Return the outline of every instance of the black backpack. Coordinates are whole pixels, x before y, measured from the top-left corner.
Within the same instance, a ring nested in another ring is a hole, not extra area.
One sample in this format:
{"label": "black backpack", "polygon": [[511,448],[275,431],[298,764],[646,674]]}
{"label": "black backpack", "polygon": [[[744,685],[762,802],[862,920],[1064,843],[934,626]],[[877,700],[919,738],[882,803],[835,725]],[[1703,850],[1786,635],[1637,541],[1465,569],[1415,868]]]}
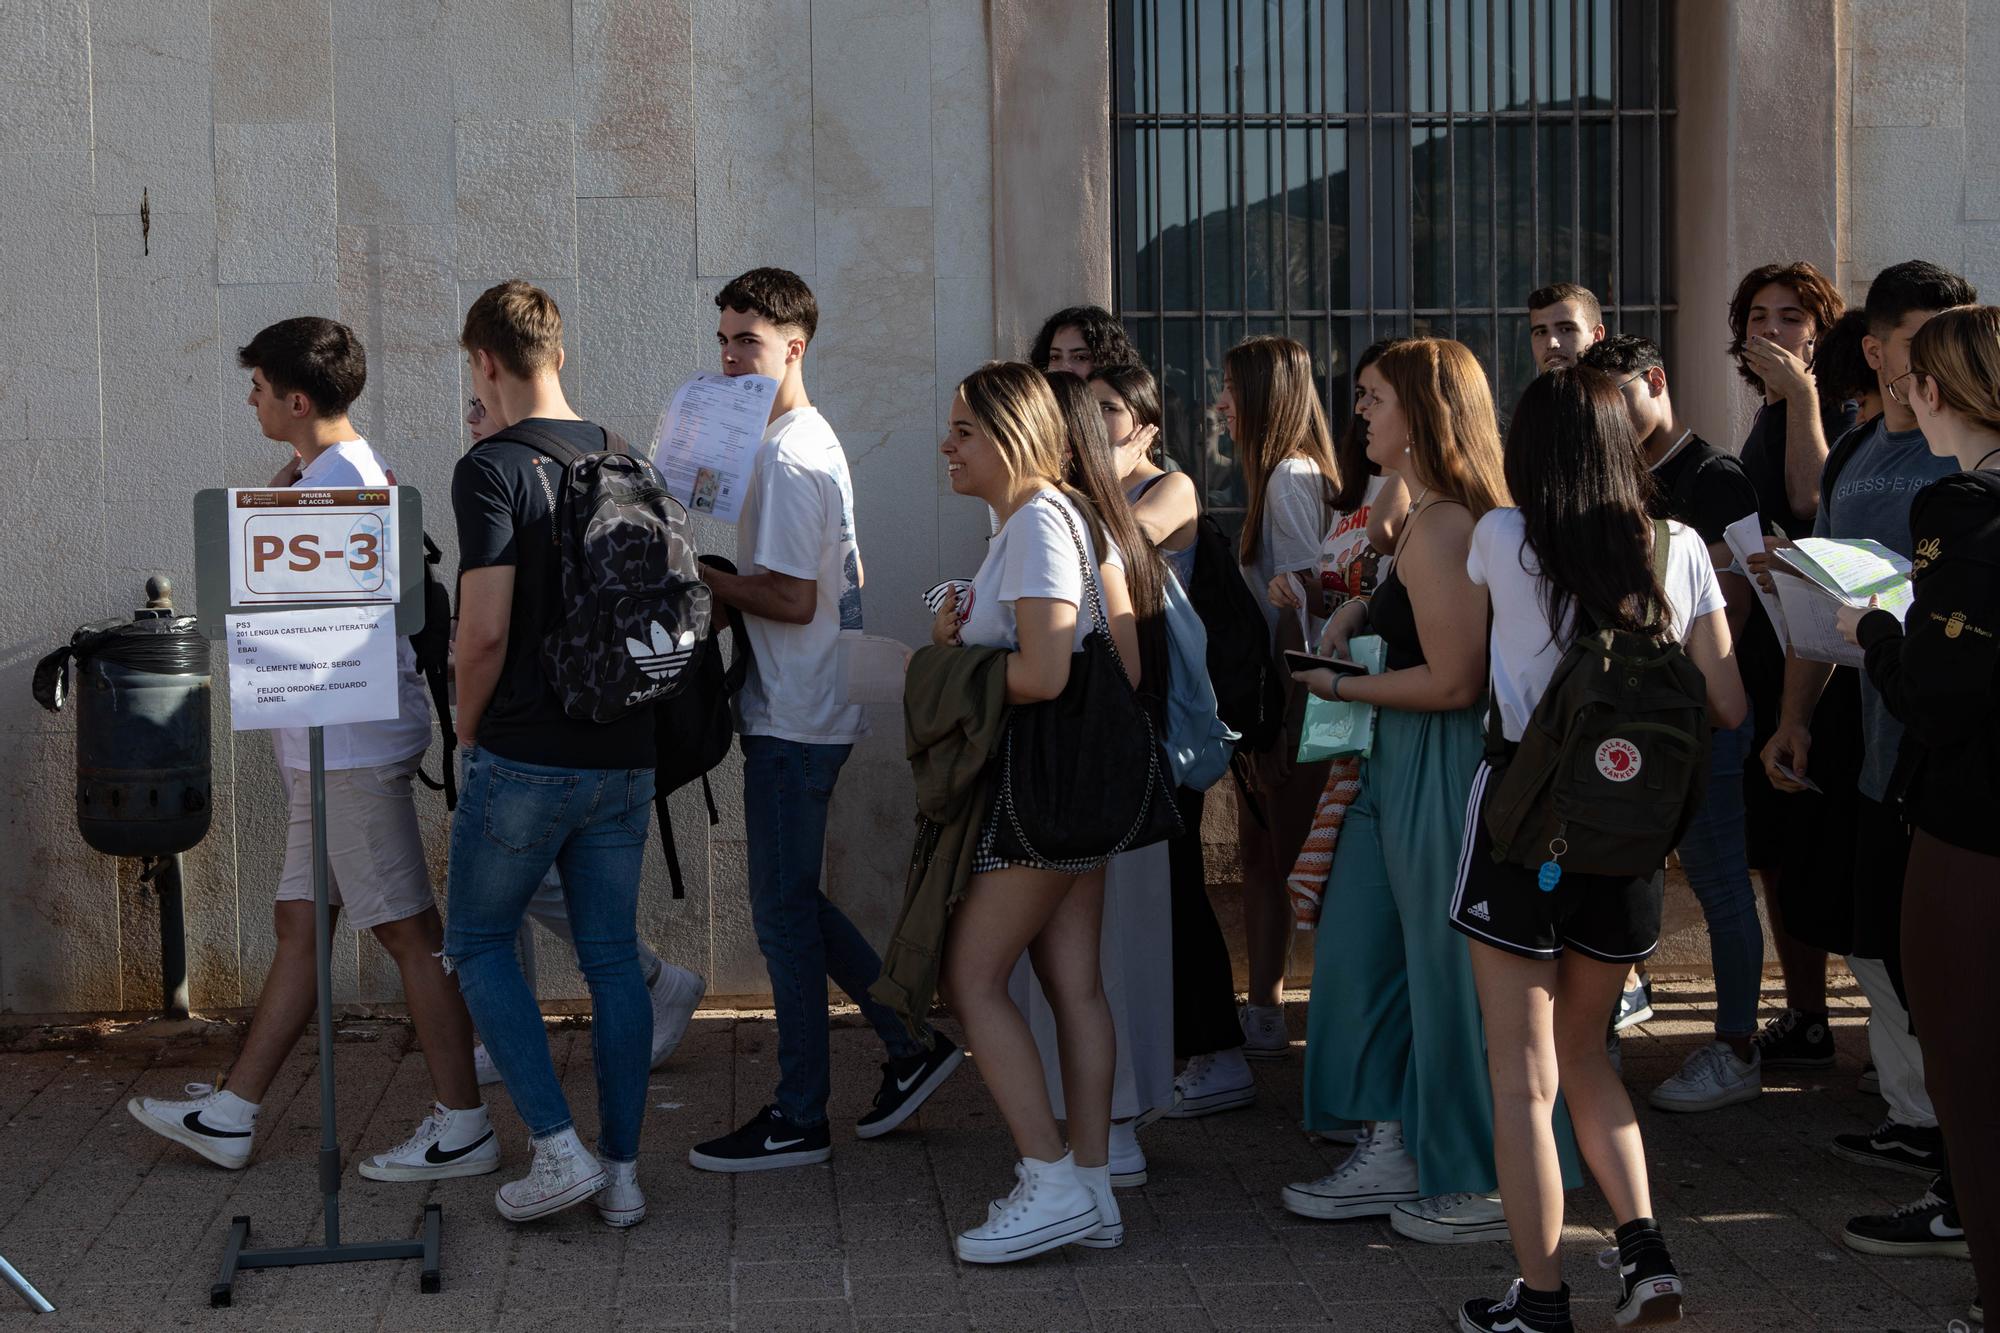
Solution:
{"label": "black backpack", "polygon": [[1263,752],[1279,741],[1284,722],[1285,686],[1270,646],[1271,632],[1258,602],[1244,582],[1232,543],[1210,514],[1204,511],[1198,518],[1193,569],[1187,593],[1208,634],[1207,663],[1221,721],[1242,736],[1236,745],[1238,755]]}
{"label": "black backpack", "polygon": [[713,593],[699,578],[686,509],[669,495],[650,461],[631,453],[623,440],[607,430],[605,451],[585,454],[533,423],[519,423],[493,436],[541,449],[564,464],[559,485],[553,484],[538,460],[534,468],[550,503],[559,567],[559,610],[543,634],[542,667],[569,717],[599,723],[612,723],[638,708],[669,698],[683,686],[699,645],[711,632]]}
{"label": "black backpack", "polygon": [[[684,685],[654,707],[657,758],[654,804],[674,899],[685,898],[684,883],[668,802],[671,792],[699,779],[711,827],[720,821],[707,775],[729,754],[735,730],[732,701],[747,677],[751,657],[749,641],[733,608],[721,606],[695,651]],[[720,557],[702,556],[701,561],[730,573],[737,572],[731,562]],[[730,630],[733,650],[725,666],[721,635]]]}

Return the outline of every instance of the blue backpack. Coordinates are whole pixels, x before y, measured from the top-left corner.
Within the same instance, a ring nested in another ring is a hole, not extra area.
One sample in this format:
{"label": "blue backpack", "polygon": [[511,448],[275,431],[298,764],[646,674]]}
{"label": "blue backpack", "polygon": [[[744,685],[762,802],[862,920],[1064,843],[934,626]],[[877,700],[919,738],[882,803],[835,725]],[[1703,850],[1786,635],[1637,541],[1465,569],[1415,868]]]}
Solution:
{"label": "blue backpack", "polygon": [[1209,675],[1206,630],[1202,620],[1176,578],[1169,574],[1162,578],[1169,645],[1170,677],[1163,741],[1175,785],[1206,791],[1228,770],[1238,734],[1219,718],[1217,700]]}

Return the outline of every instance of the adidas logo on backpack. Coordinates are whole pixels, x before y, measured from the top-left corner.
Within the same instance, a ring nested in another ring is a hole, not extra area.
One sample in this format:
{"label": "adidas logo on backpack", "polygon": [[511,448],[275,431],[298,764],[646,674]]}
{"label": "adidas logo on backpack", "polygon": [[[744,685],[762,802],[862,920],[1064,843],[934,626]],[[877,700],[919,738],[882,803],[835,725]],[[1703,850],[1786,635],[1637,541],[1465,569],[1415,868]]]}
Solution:
{"label": "adidas logo on backpack", "polygon": [[563,465],[559,483],[552,483],[539,459],[534,468],[551,506],[554,540],[559,559],[559,609],[544,633],[542,659],[545,676],[570,717],[600,723],[613,722],[639,708],[672,697],[691,676],[686,669],[711,628],[712,592],[700,579],[686,510],[668,494],[652,464],[607,430],[605,451],[583,454],[531,423],[518,423],[501,434],[543,451]]}

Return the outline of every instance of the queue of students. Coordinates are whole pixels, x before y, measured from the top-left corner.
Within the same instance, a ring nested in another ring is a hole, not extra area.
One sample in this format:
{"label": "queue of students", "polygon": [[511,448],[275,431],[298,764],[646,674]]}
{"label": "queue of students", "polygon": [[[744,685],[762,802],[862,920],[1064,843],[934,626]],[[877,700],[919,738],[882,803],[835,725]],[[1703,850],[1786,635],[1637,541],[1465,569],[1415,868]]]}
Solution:
{"label": "queue of students", "polygon": [[[919,790],[925,818],[908,899],[936,947],[908,987],[819,885],[830,802],[865,715],[837,694],[839,638],[862,627],[863,568],[845,453],[804,386],[819,311],[804,282],[776,268],[742,274],[716,297],[721,368],[778,383],[739,528],[740,567],[702,566],[705,596],[739,615],[750,671],[738,699],[753,921],[778,1012],[778,1088],[763,1111],[687,1155],[700,1170],[780,1170],[829,1158],[828,979],[858,1004],[886,1057],[863,1140],[903,1125],[967,1056],[925,1020],[931,987],[950,1001],[1016,1147],[1016,1186],[956,1240],[966,1262],[1011,1262],[1061,1246],[1123,1243],[1116,1189],[1144,1184],[1143,1124],[1233,1110],[1257,1096],[1250,1061],[1291,1055],[1283,988],[1297,925],[1320,921],[1305,1053],[1305,1126],[1355,1148],[1335,1173],[1285,1188],[1283,1206],[1315,1219],[1381,1216],[1416,1241],[1512,1240],[1522,1275],[1502,1298],[1468,1301],[1461,1328],[1551,1333],[1571,1326],[1557,1250],[1564,1188],[1586,1164],[1616,1213],[1620,1324],[1677,1318],[1684,1290],[1652,1211],[1638,1126],[1615,1066],[1615,1032],[1650,1010],[1640,965],[1659,943],[1663,866],[1565,873],[1558,837],[1539,869],[1501,845],[1495,795],[1571,656],[1623,635],[1679,653],[1710,725],[1672,842],[1705,913],[1718,987],[1713,1039],[1648,1098],[1661,1111],[1706,1112],[1759,1096],[1764,1070],[1830,1066],[1824,955],[1842,952],[1871,1002],[1870,1047],[1888,1115],[1875,1132],[1835,1139],[1843,1158],[1936,1177],[1916,1204],[1848,1224],[1847,1243],[1874,1253],[1970,1253],[1987,1290],[2000,1278],[2000,1160],[1980,1117],[1993,1098],[1993,1024],[1962,1021],[2000,936],[2000,848],[1989,832],[2000,551],[2000,315],[1952,273],[1915,262],[1879,274],[1857,320],[1809,264],[1755,269],[1730,305],[1731,354],[1764,403],[1739,458],[1706,445],[1677,415],[1658,346],[1607,332],[1594,294],[1560,283],[1528,298],[1537,375],[1502,428],[1483,366],[1449,338],[1385,339],[1356,362],[1353,418],[1337,447],[1304,346],[1265,334],[1228,351],[1217,398],[1247,506],[1232,550],[1201,512],[1201,491],[1162,454],[1162,397],[1113,316],[1091,306],[1057,312],[1021,363],[990,363],[961,382],[941,448],[954,491],[985,502],[994,524],[981,568],[945,593],[911,683],[950,724],[952,781]],[[616,1227],[645,1217],[637,1158],[648,1071],[673,1051],[704,988],[637,940],[637,895],[658,757],[649,708],[603,723],[566,708],[542,649],[564,599],[555,489],[575,459],[630,450],[563,397],[561,315],[545,291],[509,281],[475,301],[463,328],[475,444],[457,464],[456,734],[463,795],[452,826],[448,925],[431,898],[410,786],[431,722],[410,661],[398,719],[327,729],[334,898],[397,959],[437,1101],[408,1142],[360,1164],[379,1180],[494,1172],[502,1157],[477,1087],[503,1081],[533,1138],[531,1169],[495,1195],[502,1215],[524,1221],[588,1201]],[[1249,990],[1242,1008],[1201,870],[1202,791],[1154,774],[1135,792],[1146,828],[1087,856],[1044,854],[1011,784],[1030,713],[1094,688],[1092,722],[1158,737],[1191,681],[1168,603],[1193,591],[1208,635],[1248,605],[1260,655],[1383,644],[1379,672],[1300,671],[1272,685],[1285,725],[1240,756],[1239,838]],[[261,1096],[309,1017],[310,927],[296,738],[278,735],[293,823],[275,914],[279,951],[241,1055],[222,1087],[130,1104],[139,1122],[227,1167],[249,1160]],[[294,454],[273,485],[383,485],[393,473],[346,419],[366,373],[359,341],[332,320],[294,319],[265,330],[240,352],[261,429]],[[1914,560],[1916,606],[1842,617],[1867,669],[1843,672],[1785,653],[1751,591],[1783,544],[1804,533],[1875,540]],[[578,1137],[513,940],[531,913],[571,942],[592,996],[599,1139]],[[1300,763],[1297,722],[1310,696],[1375,708],[1367,757]],[[1754,1030],[1763,947],[1749,871],[1759,871],[1786,981],[1785,1013]],[[1721,530],[1754,513],[1768,545],[1739,567]],[[1640,753],[1620,739],[1596,756],[1607,782]],[[1203,559],[1233,562],[1222,608]]]}

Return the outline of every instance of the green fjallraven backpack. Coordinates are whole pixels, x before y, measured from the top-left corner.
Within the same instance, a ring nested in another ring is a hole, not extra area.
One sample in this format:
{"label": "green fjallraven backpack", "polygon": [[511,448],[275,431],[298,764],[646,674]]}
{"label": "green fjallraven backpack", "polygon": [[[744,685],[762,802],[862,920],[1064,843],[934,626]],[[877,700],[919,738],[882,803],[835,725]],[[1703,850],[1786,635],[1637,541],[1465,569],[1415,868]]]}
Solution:
{"label": "green fjallraven backpack", "polygon": [[[1515,752],[1497,772],[1483,813],[1495,861],[1540,868],[1545,891],[1565,873],[1629,876],[1651,875],[1680,841],[1703,798],[1711,739],[1704,676],[1678,642],[1658,642],[1645,635],[1596,627],[1579,604],[1577,635],[1560,660]],[[1671,537],[1667,522],[1654,523],[1653,573],[1664,588]],[[1488,712],[1488,756],[1504,753],[1497,704]]]}

